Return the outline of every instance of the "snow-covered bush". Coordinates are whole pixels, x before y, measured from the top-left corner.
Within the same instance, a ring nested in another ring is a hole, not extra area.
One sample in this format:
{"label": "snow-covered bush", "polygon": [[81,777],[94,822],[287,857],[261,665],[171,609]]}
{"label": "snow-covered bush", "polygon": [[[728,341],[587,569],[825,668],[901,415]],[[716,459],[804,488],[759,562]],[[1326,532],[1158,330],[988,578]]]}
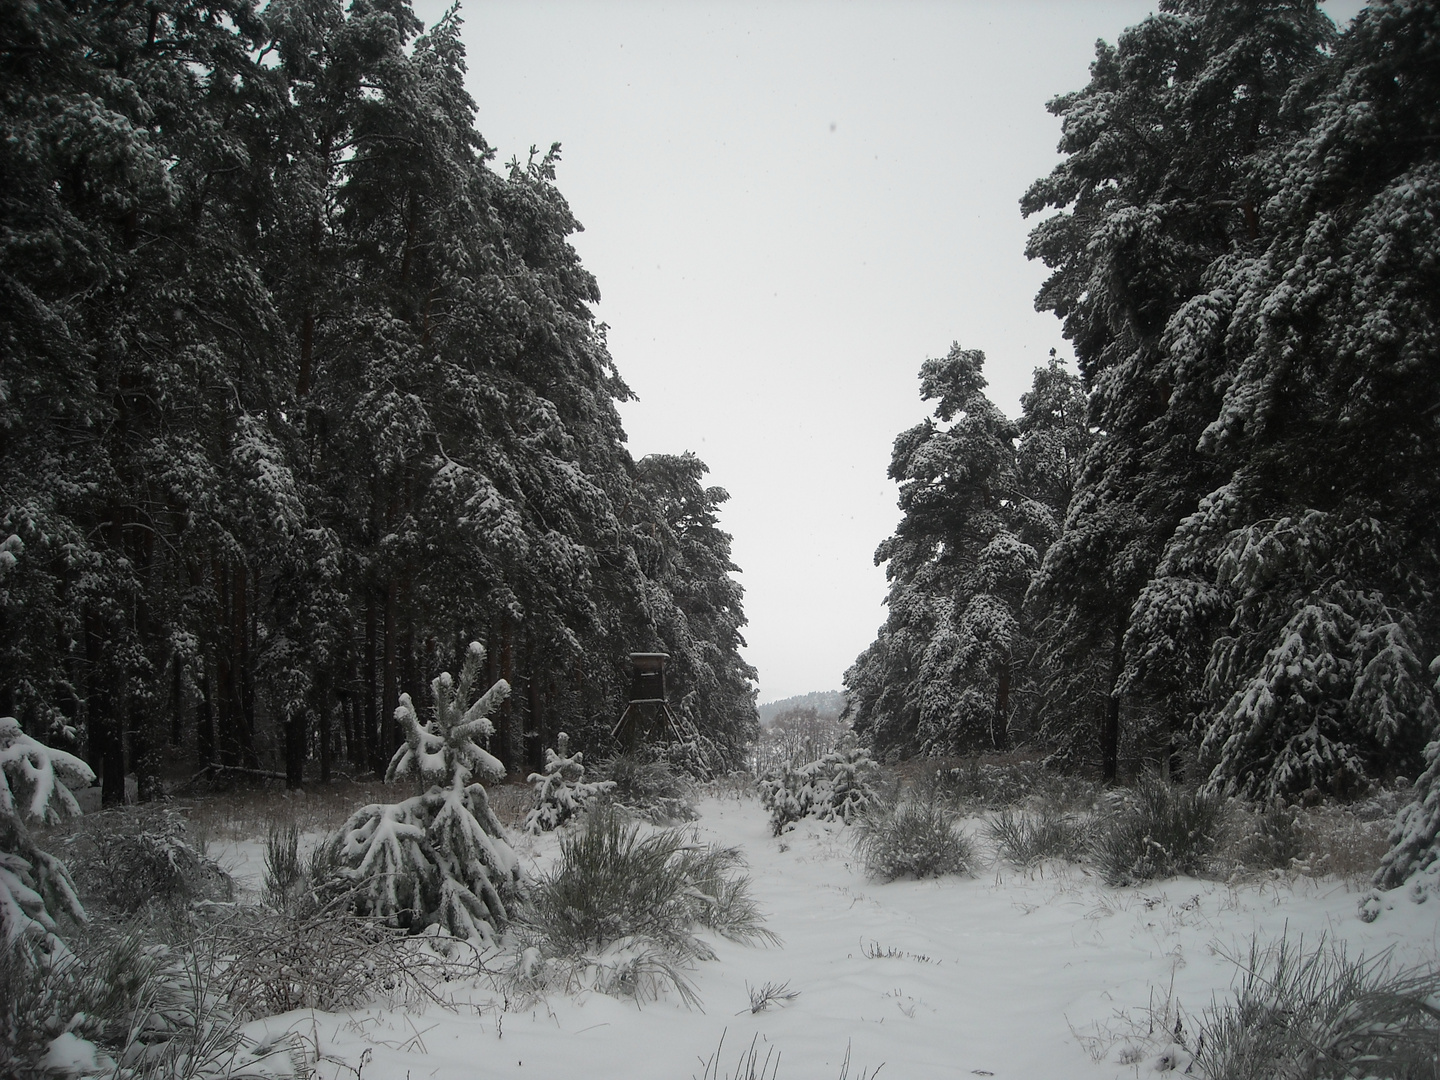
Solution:
{"label": "snow-covered bush", "polygon": [[216,948],[214,935],[199,935],[171,945],[151,941],[153,927],[132,922],[118,930],[98,921],[73,947],[43,965],[20,968],[0,962],[0,1076],[17,1080],[56,1080],[99,1075],[136,1080],[219,1080],[226,1077],[282,1078],[308,1076],[301,1044],[292,1035],[259,1043],[245,1038],[226,978],[234,956]]}
{"label": "snow-covered bush", "polygon": [[958,828],[958,813],[940,801],[912,792],[908,797],[877,799],[856,820],[857,834],[856,849],[869,875],[888,881],[902,876],[920,878],[968,872],[975,857],[969,841]]}
{"label": "snow-covered bush", "polygon": [[1204,871],[1220,839],[1223,825],[1223,804],[1219,798],[1202,790],[1184,790],[1150,774],[1139,780],[1134,790],[1095,822],[1091,844],[1092,854],[1108,885],[1124,885],[1183,874],[1197,875]]}
{"label": "snow-covered bush", "polygon": [[615,786],[606,794],[609,801],[630,814],[656,824],[672,824],[696,819],[693,786],[689,778],[664,758],[650,758],[635,754],[621,754],[610,760],[598,771]]}
{"label": "snow-covered bush", "polygon": [[526,779],[536,791],[536,804],[526,817],[523,827],[532,833],[554,830],[582,811],[587,803],[599,796],[613,790],[616,786],[614,781],[584,782],[585,769],[581,752],[569,753],[568,735],[561,731],[557,737],[557,748],[546,750],[546,762],[543,773],[533,773]]}
{"label": "snow-covered bush", "polygon": [[772,831],[778,836],[801,818],[813,816],[825,821],[840,821],[849,824],[873,804],[877,796],[879,768],[865,748],[850,743],[841,746],[817,760],[796,768],[782,766],[761,779],[758,785],[762,804],[770,811]]}
{"label": "snow-covered bush", "polygon": [[533,906],[525,932],[532,941],[527,953],[530,977],[559,974],[572,986],[650,999],[669,985],[689,1004],[697,1003],[684,972],[691,962],[712,959],[715,952],[696,932],[704,928],[736,942],[775,942],[777,938],[762,926],[762,918],[750,896],[739,850],[699,844],[678,829],[649,830],[626,820],[610,806],[590,816],[583,830],[562,838],[558,864],[533,890]]}
{"label": "snow-covered bush", "polygon": [[375,915],[416,932],[435,926],[457,937],[488,944],[507,921],[521,888],[521,866],[489,804],[481,779],[498,780],[504,776],[504,766],[480,745],[494,733],[488,716],[511,692],[503,679],[467,707],[483,665],[484,647],[472,642],[457,684],[447,671],[432,681],[433,717],[422,724],[407,693],[402,695],[396,713],[407,740],[394,756],[385,775],[387,783],[411,777],[423,791],[399,803],[367,805],[356,812],[326,842],[338,875],[350,884],[356,912]]}
{"label": "snow-covered bush", "polygon": [[1291,869],[1305,854],[1305,839],[1300,826],[1301,810],[1278,799],[1273,799],[1259,807],[1233,799],[1229,806],[1224,830],[1226,841],[1220,855],[1223,860],[1232,861],[1237,870]]}
{"label": "snow-covered bush", "polygon": [[1064,808],[1091,805],[1097,795],[1094,783],[1081,777],[1065,775],[1048,768],[1043,761],[1018,759],[985,760],[978,756],[970,756],[954,766],[938,768],[924,779],[924,784],[940,795],[967,809],[998,809],[1037,797]]}
{"label": "snow-covered bush", "polygon": [[56,917],[63,914],[83,923],[86,917],[65,864],[35,846],[26,822],[51,824],[82,813],[66,783],[89,786],[95,775],[83,761],[66,752],[51,748],[25,734],[14,717],[0,717],[0,951],[12,950],[23,940],[48,944],[57,929]]}
{"label": "snow-covered bush", "polygon": [[73,875],[87,898],[128,914],[156,904],[181,908],[197,900],[227,900],[233,895],[233,884],[224,870],[190,841],[186,819],[174,807],[153,805],[140,807],[119,807],[86,817],[71,841]]}
{"label": "snow-covered bush", "polygon": [[[1418,872],[1425,870],[1440,859],[1440,730],[1425,748],[1425,768],[1414,786],[1414,798],[1398,815],[1389,838],[1390,846],[1376,875],[1376,884],[1388,888],[1397,887]],[[1430,674],[1436,678],[1436,688],[1440,691],[1440,656],[1430,663]]]}

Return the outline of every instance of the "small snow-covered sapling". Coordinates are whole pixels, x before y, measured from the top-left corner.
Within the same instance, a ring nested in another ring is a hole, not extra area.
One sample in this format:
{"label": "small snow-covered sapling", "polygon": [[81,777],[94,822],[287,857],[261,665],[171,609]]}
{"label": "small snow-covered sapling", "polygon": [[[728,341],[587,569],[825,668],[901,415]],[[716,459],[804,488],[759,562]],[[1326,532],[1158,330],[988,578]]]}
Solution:
{"label": "small snow-covered sapling", "polygon": [[470,704],[485,656],[482,645],[471,642],[458,684],[447,671],[432,681],[433,715],[422,723],[408,694],[402,694],[395,715],[405,733],[405,744],[396,751],[385,776],[389,784],[410,777],[422,791],[410,798],[395,804],[373,804],[359,809],[327,842],[342,877],[353,887],[356,909],[417,931],[436,927],[454,936],[488,945],[508,919],[522,879],[519,862],[489,804],[482,780],[502,779],[505,767],[482,746],[495,731],[488,715],[510,695],[510,685],[502,679]]}
{"label": "small snow-covered sapling", "polygon": [[557,748],[546,750],[546,762],[543,773],[533,773],[526,779],[536,791],[536,804],[525,819],[524,828],[531,833],[554,830],[580,813],[588,802],[616,788],[614,781],[584,782],[583,752],[570,753],[568,735],[561,731],[557,737]]}

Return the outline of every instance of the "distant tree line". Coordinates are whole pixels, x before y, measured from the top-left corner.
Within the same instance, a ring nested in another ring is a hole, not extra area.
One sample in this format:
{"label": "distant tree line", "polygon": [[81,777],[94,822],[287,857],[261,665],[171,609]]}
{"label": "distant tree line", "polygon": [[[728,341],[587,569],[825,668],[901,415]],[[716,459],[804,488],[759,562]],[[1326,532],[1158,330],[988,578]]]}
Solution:
{"label": "distant tree line", "polygon": [[793,710],[801,710],[808,709],[817,712],[822,718],[838,720],[845,708],[845,695],[839,691],[814,691],[808,693],[762,703],[758,705],[759,722],[763,726],[767,726],[774,722],[782,715]]}
{"label": "distant tree line", "polygon": [[591,311],[599,291],[566,238],[580,228],[554,184],[558,147],[500,170],[475,125],[455,10],[426,31],[405,0],[148,0],[3,0],[0,4],[0,216],[0,708],[40,736],[77,739],[102,776],[106,801],[120,798],[127,770],[148,794],[177,746],[207,764],[282,768],[290,784],[348,766],[381,771],[402,738],[394,717],[401,692],[425,702],[431,676],[457,666],[472,638],[487,644],[489,672],[515,684],[491,749],[512,769],[535,768],[560,727],[585,748],[599,743],[617,716],[629,649],[671,652],[672,705],[730,762],[757,731],[752,669],[741,659],[742,596],[716,510],[727,498],[694,455],[630,458],[615,403],[630,397]]}
{"label": "distant tree line", "polygon": [[1123,760],[1181,765],[1216,788],[1256,798],[1349,795],[1397,774],[1440,789],[1440,665],[1440,26],[1440,6],[1420,0],[1372,2],[1342,35],[1311,0],[1171,0],[1112,46],[1100,43],[1088,85],[1049,104],[1062,123],[1062,162],[1022,198],[1026,215],[1055,211],[1032,230],[1027,253],[1051,268],[1036,307],[1056,313],[1080,363],[1078,382],[1057,365],[1041,369],[1013,424],[982,395],[981,354],[958,349],[921,369],[922,394],[937,402],[936,418],[898,437],[890,475],[899,482],[902,523],[876,554],[890,578],[888,621],[845,678],[855,726],[882,752],[900,755],[1005,747],[1017,733],[1113,779]]}

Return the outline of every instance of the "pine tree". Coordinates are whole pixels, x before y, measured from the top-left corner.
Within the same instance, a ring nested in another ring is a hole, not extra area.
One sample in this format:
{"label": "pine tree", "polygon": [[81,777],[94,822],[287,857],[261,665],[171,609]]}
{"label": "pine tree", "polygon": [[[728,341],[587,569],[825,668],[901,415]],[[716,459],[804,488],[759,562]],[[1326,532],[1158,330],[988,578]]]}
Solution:
{"label": "pine tree", "polygon": [[67,785],[88,786],[95,776],[85,763],[67,752],[53,749],[26,735],[13,717],[0,717],[0,948],[15,949],[23,942],[49,951],[55,948],[56,918],[63,915],[82,923],[87,919],[67,869],[61,861],[36,847],[25,823],[52,824],[82,812]]}
{"label": "pine tree", "polygon": [[1020,702],[1031,700],[1032,625],[1023,605],[1033,574],[1052,539],[1088,440],[1078,382],[1055,360],[1035,373],[1033,390],[1023,398],[1021,422],[1013,424],[984,396],[983,353],[954,347],[945,359],[927,361],[921,372],[922,396],[937,400],[936,417],[897,437],[891,474],[901,485],[902,522],[876,555],[887,563],[889,616],[875,643],[846,674],[855,726],[880,752],[942,754],[1007,747],[1016,717],[1030,718]]}
{"label": "pine tree", "polygon": [[[1160,561],[1166,539],[1217,480],[1214,462],[1196,446],[1216,404],[1216,369],[1178,364],[1170,345],[1182,307],[1201,312],[1212,263],[1242,256],[1262,240],[1262,209],[1275,188],[1270,156],[1292,138],[1300,120],[1286,105],[1293,87],[1320,63],[1334,29],[1312,0],[1283,0],[1259,5],[1212,0],[1173,0],[1110,46],[1100,43],[1086,89],[1054,99],[1050,110],[1063,118],[1062,163],[1021,200],[1026,215],[1057,209],[1033,229],[1026,253],[1053,269],[1035,303],[1061,317],[1091,396],[1091,425],[1099,430],[1063,528],[1037,577],[1031,597],[1046,627],[1046,651],[1093,675],[1078,684],[1104,688],[1099,753],[1104,776],[1116,777],[1123,698],[1163,747],[1176,735],[1171,709],[1154,707],[1124,675],[1132,607]],[[1073,698],[1051,707],[1088,718],[1087,702]]]}
{"label": "pine tree", "polygon": [[507,922],[522,883],[519,862],[490,806],[482,781],[502,779],[504,765],[480,745],[495,732],[489,716],[510,693],[510,685],[500,680],[468,706],[484,664],[484,647],[472,642],[458,683],[445,671],[433,681],[433,717],[422,724],[407,694],[402,697],[396,716],[407,740],[396,752],[386,772],[387,783],[409,778],[423,791],[401,803],[368,805],[352,815],[326,843],[343,879],[352,885],[355,907],[360,913],[378,915],[417,932],[433,926],[466,940],[489,943]]}
{"label": "pine tree", "polygon": [[1435,154],[1428,132],[1440,125],[1434,89],[1435,15],[1426,4],[1384,3],[1362,13],[1316,78],[1307,129],[1272,162],[1278,189],[1262,216],[1268,243],[1246,260],[1218,261],[1212,271],[1212,299],[1188,305],[1177,317],[1172,350],[1185,368],[1222,364],[1225,395],[1199,444],[1225,468],[1226,478],[1170,538],[1162,571],[1137,604],[1158,661],[1174,653],[1205,695],[1196,728],[1213,785],[1259,795],[1361,791],[1376,778],[1422,770],[1422,749],[1435,734],[1440,706],[1426,668],[1436,652],[1434,584],[1440,572],[1433,522],[1419,507],[1433,505],[1440,449],[1429,417],[1437,408],[1434,380],[1423,373],[1439,342],[1434,266],[1415,254],[1434,240]]}
{"label": "pine tree", "polygon": [[535,790],[536,804],[526,817],[524,827],[529,832],[536,833],[555,830],[582,812],[586,804],[616,787],[613,781],[584,782],[585,769],[581,752],[570,753],[568,735],[562,731],[557,737],[556,749],[547,749],[544,773],[531,773],[527,780]]}

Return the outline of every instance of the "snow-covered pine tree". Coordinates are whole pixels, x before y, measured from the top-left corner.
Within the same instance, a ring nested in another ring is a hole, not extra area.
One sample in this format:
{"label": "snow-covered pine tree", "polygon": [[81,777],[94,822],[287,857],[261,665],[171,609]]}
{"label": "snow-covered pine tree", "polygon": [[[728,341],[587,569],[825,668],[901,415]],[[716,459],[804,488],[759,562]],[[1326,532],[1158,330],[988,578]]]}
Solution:
{"label": "snow-covered pine tree", "polygon": [[[1440,732],[1425,749],[1426,768],[1416,783],[1412,802],[1401,810],[1389,837],[1390,849],[1383,858],[1375,879],[1377,884],[1389,888],[1401,885],[1415,873],[1428,869],[1440,859]],[[1430,673],[1436,680],[1436,689],[1440,692],[1440,657],[1430,664]]]}
{"label": "snow-covered pine tree", "polygon": [[526,780],[536,789],[537,803],[525,819],[525,829],[532,833],[554,830],[583,810],[586,803],[616,786],[614,781],[584,782],[583,753],[577,751],[572,755],[569,750],[569,737],[564,731],[557,735],[557,748],[546,750],[546,762],[543,773],[532,773]]}
{"label": "snow-covered pine tree", "polygon": [[761,802],[771,813],[772,832],[778,836],[801,818],[813,816],[823,821],[840,821],[847,825],[875,803],[879,769],[868,750],[847,736],[837,748],[819,759],[797,767],[784,764],[761,779],[759,786]]}
{"label": "snow-covered pine tree", "polygon": [[[1389,0],[1368,5],[1314,75],[1314,86],[1285,96],[1309,103],[1299,135],[1276,146],[1265,172],[1275,195],[1261,204],[1256,242],[1213,262],[1198,293],[1171,317],[1162,340],[1177,377],[1174,399],[1223,390],[1195,444],[1223,478],[1177,526],[1155,574],[1138,597],[1126,646],[1132,672],[1152,695],[1157,685],[1193,694],[1194,731],[1211,786],[1259,797],[1361,793],[1375,780],[1430,773],[1425,747],[1440,733],[1440,695],[1425,672],[1437,652],[1439,556],[1433,509],[1440,494],[1440,441],[1434,421],[1440,402],[1433,366],[1440,351],[1440,278],[1433,258],[1440,193],[1437,15],[1433,3]],[[1440,815],[1425,816],[1425,794],[1398,827],[1382,877],[1392,881],[1431,847]]]}
{"label": "snow-covered pine tree", "polygon": [[69,753],[46,746],[25,733],[14,717],[0,717],[0,948],[12,949],[24,940],[49,946],[57,929],[56,916],[63,914],[83,923],[86,917],[65,864],[35,846],[25,822],[54,823],[82,812],[66,783],[87,786],[96,778],[87,764]]}
{"label": "snow-covered pine tree", "polygon": [[1292,88],[1322,61],[1336,31],[1313,0],[1285,0],[1260,6],[1209,0],[1165,0],[1159,11],[1123,33],[1115,46],[1099,43],[1088,86],[1050,101],[1049,109],[1062,119],[1061,164],[1027,191],[1021,209],[1028,216],[1054,208],[1031,232],[1026,253],[1052,268],[1035,304],[1062,319],[1090,395],[1090,423],[1096,432],[1059,536],[1048,550],[1030,591],[1030,605],[1041,623],[1043,655],[1060,658],[1047,683],[1045,709],[1052,717],[1069,716],[1075,743],[1094,713],[1087,699],[1098,690],[1105,705],[1098,749],[1105,778],[1116,777],[1122,719],[1144,721],[1156,741],[1169,742],[1184,714],[1171,687],[1157,688],[1124,678],[1126,652],[1145,645],[1129,637],[1132,608],[1161,558],[1166,538],[1218,480],[1213,458],[1196,447],[1226,381],[1213,365],[1177,359],[1166,331],[1176,313],[1208,294],[1207,268],[1262,245],[1276,172],[1270,155],[1285,146],[1299,122]]}
{"label": "snow-covered pine tree", "polygon": [[495,732],[488,715],[510,695],[510,685],[502,679],[467,707],[484,663],[484,647],[471,642],[458,683],[445,671],[431,683],[435,700],[432,718],[422,724],[408,695],[402,695],[395,716],[407,740],[390,761],[385,780],[390,783],[409,777],[425,790],[396,804],[372,804],[358,810],[327,842],[342,877],[353,886],[355,907],[360,913],[380,916],[416,932],[435,926],[457,937],[488,944],[507,920],[522,883],[519,862],[490,806],[481,779],[502,779],[504,765],[480,745]]}
{"label": "snow-covered pine tree", "polygon": [[849,714],[857,731],[879,752],[943,754],[1008,746],[1017,701],[1028,697],[1033,633],[1021,607],[1038,563],[1056,533],[1090,437],[1084,426],[1084,399],[1077,380],[1057,358],[1034,372],[1033,390],[1022,398],[1023,416],[1013,424],[984,396],[983,354],[954,346],[945,358],[927,360],[921,370],[922,397],[938,401],[933,418],[897,436],[889,475],[899,483],[903,520],[876,553],[887,564],[889,616],[877,639],[846,673]]}

